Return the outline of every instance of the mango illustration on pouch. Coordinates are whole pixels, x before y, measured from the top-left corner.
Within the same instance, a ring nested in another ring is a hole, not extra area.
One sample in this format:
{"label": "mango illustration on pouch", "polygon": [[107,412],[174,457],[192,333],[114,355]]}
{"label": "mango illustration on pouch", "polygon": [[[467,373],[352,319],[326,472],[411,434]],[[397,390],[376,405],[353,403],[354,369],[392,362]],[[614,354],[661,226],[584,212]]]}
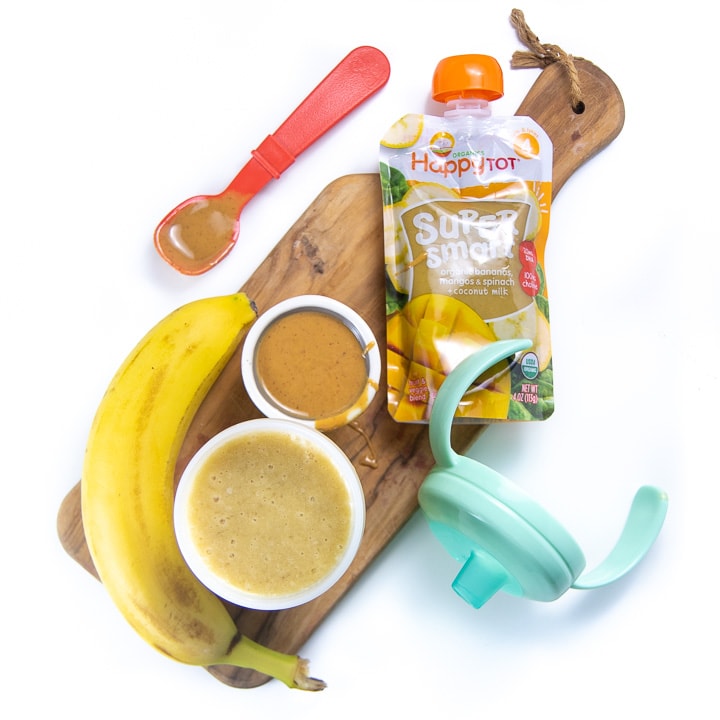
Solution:
{"label": "mango illustration on pouch", "polygon": [[[496,368],[469,388],[455,416],[473,422],[546,419],[553,411],[552,357],[544,253],[548,236],[552,182],[552,144],[544,130],[529,117],[493,117],[488,102],[502,96],[502,73],[495,59],[480,55],[448,57],[439,64],[433,80],[433,97],[448,105],[443,117],[408,113],[391,126],[380,142],[380,171],[382,188],[386,284],[388,402],[391,415],[399,422],[428,422],[435,394],[451,370],[467,356],[495,340],[526,338],[533,342],[530,350]],[[526,390],[529,378],[537,389]]]}

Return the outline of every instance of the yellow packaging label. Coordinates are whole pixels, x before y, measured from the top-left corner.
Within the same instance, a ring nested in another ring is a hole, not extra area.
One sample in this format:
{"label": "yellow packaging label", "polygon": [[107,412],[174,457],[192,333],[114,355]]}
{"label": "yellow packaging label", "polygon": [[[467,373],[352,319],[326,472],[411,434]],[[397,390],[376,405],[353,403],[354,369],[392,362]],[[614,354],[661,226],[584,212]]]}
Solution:
{"label": "yellow packaging label", "polygon": [[552,358],[544,254],[548,235],[552,185],[552,144],[544,131],[529,117],[494,118],[465,115],[440,117],[413,114],[402,117],[388,130],[380,145],[380,171],[382,183],[386,279],[388,404],[390,413],[398,422],[428,422],[435,394],[449,372],[464,358],[497,339],[528,338],[533,344],[530,350],[491,369],[467,391],[455,416],[467,421],[543,420],[553,412]]}

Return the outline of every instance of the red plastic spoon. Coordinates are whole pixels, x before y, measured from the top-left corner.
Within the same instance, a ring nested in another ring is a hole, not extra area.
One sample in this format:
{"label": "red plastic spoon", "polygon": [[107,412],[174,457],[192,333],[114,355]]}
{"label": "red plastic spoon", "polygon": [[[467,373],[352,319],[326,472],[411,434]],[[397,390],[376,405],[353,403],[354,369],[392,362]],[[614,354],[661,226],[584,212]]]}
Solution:
{"label": "red plastic spoon", "polygon": [[224,191],[216,195],[202,195],[187,199],[170,212],[158,225],[154,234],[155,246],[162,258],[177,270],[186,275],[199,275],[211,269],[228,254],[236,242],[239,231],[239,217],[243,208],[271,179],[279,177],[294,161],[297,156],[387,82],[390,72],[389,61],[381,51],[364,45],[352,51],[331,71],[286,120],[274,134],[270,135],[251,153],[252,157]]}

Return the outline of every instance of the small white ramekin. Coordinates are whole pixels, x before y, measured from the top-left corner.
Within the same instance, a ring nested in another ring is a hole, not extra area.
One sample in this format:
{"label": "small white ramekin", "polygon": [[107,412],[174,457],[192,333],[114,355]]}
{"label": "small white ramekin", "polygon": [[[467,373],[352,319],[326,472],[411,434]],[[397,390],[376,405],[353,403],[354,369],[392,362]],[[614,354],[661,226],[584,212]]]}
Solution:
{"label": "small white ramekin", "polygon": [[[332,587],[346,572],[356,555],[364,533],[366,509],[363,490],[357,471],[350,460],[337,444],[320,431],[296,422],[283,419],[260,418],[242,422],[230,427],[211,438],[191,459],[181,477],[175,497],[174,514],[175,533],[182,554],[191,570],[202,583],[220,597],[242,607],[264,610],[278,610],[300,605],[318,597]],[[228,443],[241,436],[266,431],[285,434],[291,442],[295,438],[311,445],[313,450],[329,459],[338,471],[345,484],[350,499],[350,534],[343,552],[332,569],[314,583],[299,591],[275,595],[263,595],[247,591],[230,583],[211,569],[193,540],[189,519],[189,498],[198,471],[209,456]]]}
{"label": "small white ramekin", "polygon": [[[241,359],[241,369],[244,385],[252,402],[266,417],[291,419],[296,422],[324,431],[328,431],[347,424],[364,412],[374,398],[379,386],[381,371],[381,361],[379,347],[372,330],[361,316],[350,307],[332,298],[320,295],[301,295],[284,300],[261,313],[250,329],[245,339]],[[288,314],[303,310],[313,310],[325,312],[342,321],[355,336],[366,361],[367,379],[366,387],[352,406],[330,417],[320,418],[308,418],[291,415],[286,409],[276,404],[261,388],[256,369],[256,356],[258,344],[264,332],[275,322]]]}

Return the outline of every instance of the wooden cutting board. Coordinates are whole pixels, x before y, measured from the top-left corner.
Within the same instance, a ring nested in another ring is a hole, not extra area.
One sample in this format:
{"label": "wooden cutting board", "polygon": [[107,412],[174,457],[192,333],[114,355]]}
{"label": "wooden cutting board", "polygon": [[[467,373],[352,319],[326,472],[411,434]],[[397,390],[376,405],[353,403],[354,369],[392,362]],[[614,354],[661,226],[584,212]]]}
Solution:
{"label": "wooden cutting board", "polygon": [[[260,313],[287,297],[308,293],[326,294],[348,304],[364,317],[374,331],[384,357],[385,316],[383,228],[379,175],[373,174],[343,176],[326,187],[241,288],[255,302]],[[251,610],[228,605],[240,632],[261,643],[287,653],[297,653],[329,612],[417,509],[417,491],[433,463],[426,425],[404,425],[394,422],[386,410],[384,377],[371,407],[357,420],[361,432],[348,426],[328,433],[356,464],[364,488],[367,507],[366,529],[361,548],[351,568],[336,586],[316,600],[296,608],[272,612]],[[516,113],[533,117],[547,131],[554,144],[553,194],[557,193],[574,171],[618,136],[624,121],[624,106],[618,89],[607,75],[587,61],[576,60],[586,109],[581,115],[572,112],[568,83],[563,67],[554,64],[544,69]],[[243,388],[240,371],[240,347],[208,394],[189,430],[176,469],[176,481],[192,455],[205,441],[233,423],[260,416]],[[84,537],[80,507],[80,483],[76,484],[62,502],[57,521],[59,538],[66,552],[87,571],[97,576]],[[222,666],[207,669],[219,680],[231,686],[249,688],[266,683],[269,677],[246,669]],[[454,447],[461,453],[479,433],[483,426],[461,425],[454,429]],[[372,453],[378,464],[373,468],[364,461]]]}

